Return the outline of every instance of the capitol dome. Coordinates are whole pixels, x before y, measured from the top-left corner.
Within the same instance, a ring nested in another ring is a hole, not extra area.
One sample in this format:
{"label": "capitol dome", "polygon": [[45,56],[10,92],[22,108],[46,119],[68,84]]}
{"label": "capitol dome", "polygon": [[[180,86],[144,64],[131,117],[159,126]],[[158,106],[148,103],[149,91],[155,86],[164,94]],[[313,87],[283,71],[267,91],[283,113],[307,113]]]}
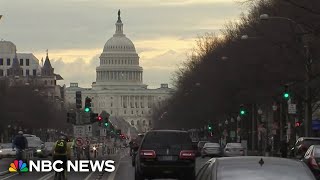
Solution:
{"label": "capitol dome", "polygon": [[16,47],[12,42],[8,41],[0,41],[0,54],[12,54],[16,53]]}
{"label": "capitol dome", "polygon": [[106,43],[103,50],[104,53],[115,52],[136,52],[135,47],[132,41],[128,38],[126,36],[123,32],[123,24],[121,20],[120,14],[120,10],[118,13],[118,19],[115,25],[116,25],[116,29],[115,33]]}
{"label": "capitol dome", "polygon": [[135,49],[135,47],[132,41],[123,34],[122,36],[120,35],[115,35],[107,41],[104,47],[103,52],[109,52],[113,51],[136,52]]}

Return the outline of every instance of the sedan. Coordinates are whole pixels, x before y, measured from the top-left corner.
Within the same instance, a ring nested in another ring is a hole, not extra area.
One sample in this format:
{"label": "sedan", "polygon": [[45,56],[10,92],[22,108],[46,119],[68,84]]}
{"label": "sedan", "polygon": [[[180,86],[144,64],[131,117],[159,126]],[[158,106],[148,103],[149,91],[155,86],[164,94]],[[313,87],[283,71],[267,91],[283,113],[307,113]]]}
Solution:
{"label": "sedan", "polygon": [[313,145],[309,147],[309,148],[302,159],[301,159],[311,170],[318,179],[320,179],[320,145]]}
{"label": "sedan", "polygon": [[12,143],[4,143],[6,144],[1,144],[0,147],[0,160],[1,158],[16,157],[16,150],[12,148]]}
{"label": "sedan", "polygon": [[224,149],[224,156],[244,156],[245,154],[245,148],[240,144],[242,143],[227,143]]}
{"label": "sedan", "polygon": [[196,180],[272,180],[316,180],[314,176],[308,167],[304,163],[295,160],[275,157],[244,156],[246,157],[233,157],[213,158],[208,161],[199,171],[196,177]]}
{"label": "sedan", "polygon": [[206,157],[207,156],[220,156],[221,154],[221,148],[219,143],[206,143],[203,147],[201,153],[202,158]]}

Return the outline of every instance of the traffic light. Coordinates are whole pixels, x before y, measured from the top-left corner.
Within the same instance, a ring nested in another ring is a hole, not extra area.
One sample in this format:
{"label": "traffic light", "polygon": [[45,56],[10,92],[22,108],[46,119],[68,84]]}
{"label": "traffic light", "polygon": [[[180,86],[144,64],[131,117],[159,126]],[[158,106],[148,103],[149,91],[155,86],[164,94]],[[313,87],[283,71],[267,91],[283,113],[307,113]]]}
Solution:
{"label": "traffic light", "polygon": [[302,123],[298,121],[299,122],[295,122],[295,127],[299,127],[303,124]]}
{"label": "traffic light", "polygon": [[288,85],[285,85],[283,94],[283,98],[286,100],[288,100],[290,97],[289,91],[288,88],[289,90]]}
{"label": "traffic light", "polygon": [[247,114],[245,113],[247,113],[245,108],[244,105],[240,105],[240,115],[243,116]]}
{"label": "traffic light", "polygon": [[212,125],[208,125],[208,131],[212,131]]}
{"label": "traffic light", "polygon": [[87,97],[86,96],[85,102],[85,106],[84,111],[86,112],[90,112],[91,110],[91,98]]}
{"label": "traffic light", "polygon": [[81,91],[76,91],[76,108],[78,109],[82,108],[82,98]]}
{"label": "traffic light", "polygon": [[100,123],[102,121],[102,117],[100,116],[99,115],[97,119]]}

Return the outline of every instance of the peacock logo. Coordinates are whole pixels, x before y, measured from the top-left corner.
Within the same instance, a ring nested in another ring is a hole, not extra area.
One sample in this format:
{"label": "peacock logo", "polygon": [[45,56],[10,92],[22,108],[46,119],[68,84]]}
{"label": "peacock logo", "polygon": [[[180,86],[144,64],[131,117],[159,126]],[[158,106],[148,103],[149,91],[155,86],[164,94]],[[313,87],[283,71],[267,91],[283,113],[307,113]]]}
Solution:
{"label": "peacock logo", "polygon": [[26,163],[21,160],[14,160],[14,162],[10,164],[9,171],[10,172],[12,173],[17,172],[28,172],[29,170]]}

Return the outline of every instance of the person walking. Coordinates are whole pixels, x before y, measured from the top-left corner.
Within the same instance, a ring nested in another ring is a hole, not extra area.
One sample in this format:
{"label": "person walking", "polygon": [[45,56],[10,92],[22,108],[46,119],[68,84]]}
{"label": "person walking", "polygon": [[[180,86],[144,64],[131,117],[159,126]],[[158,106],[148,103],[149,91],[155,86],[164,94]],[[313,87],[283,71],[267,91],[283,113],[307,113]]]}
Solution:
{"label": "person walking", "polygon": [[28,146],[28,142],[25,136],[23,136],[23,131],[19,131],[17,136],[14,138],[13,143],[12,149],[16,148],[16,159],[21,160],[25,160],[24,150],[25,152],[25,150]]}

